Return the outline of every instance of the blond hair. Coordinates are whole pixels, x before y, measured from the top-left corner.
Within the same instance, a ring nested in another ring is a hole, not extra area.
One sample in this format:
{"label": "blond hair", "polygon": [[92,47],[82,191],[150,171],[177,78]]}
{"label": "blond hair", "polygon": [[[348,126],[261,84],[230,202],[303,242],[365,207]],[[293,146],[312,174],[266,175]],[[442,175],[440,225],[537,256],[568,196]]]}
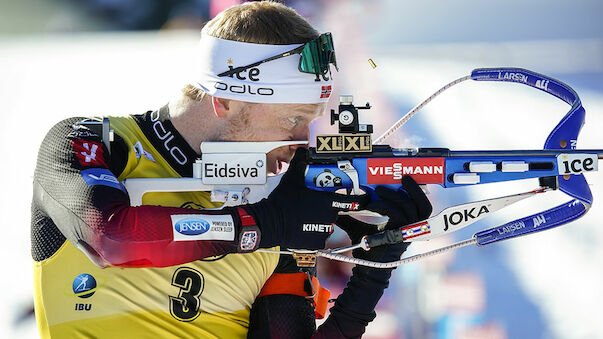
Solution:
{"label": "blond hair", "polygon": [[[257,2],[248,2],[230,7],[217,15],[204,26],[203,32],[211,36],[223,39],[260,44],[290,44],[305,43],[318,37],[320,33],[315,29],[301,16],[294,10],[280,3],[272,1],[261,1]],[[205,94],[202,90],[192,84],[188,84],[181,90],[187,97],[200,102]]]}

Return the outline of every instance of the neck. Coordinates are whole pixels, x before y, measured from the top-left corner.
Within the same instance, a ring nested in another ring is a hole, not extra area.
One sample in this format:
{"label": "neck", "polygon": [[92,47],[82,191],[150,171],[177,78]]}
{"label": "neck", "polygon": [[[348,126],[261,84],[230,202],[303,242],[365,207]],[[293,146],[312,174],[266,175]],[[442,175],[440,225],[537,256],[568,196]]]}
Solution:
{"label": "neck", "polygon": [[213,111],[213,107],[207,95],[200,101],[195,101],[183,95],[178,98],[169,102],[168,106],[170,113],[171,121],[174,126],[192,148],[198,153],[200,153],[200,142],[217,140],[223,128],[222,123],[216,116]]}

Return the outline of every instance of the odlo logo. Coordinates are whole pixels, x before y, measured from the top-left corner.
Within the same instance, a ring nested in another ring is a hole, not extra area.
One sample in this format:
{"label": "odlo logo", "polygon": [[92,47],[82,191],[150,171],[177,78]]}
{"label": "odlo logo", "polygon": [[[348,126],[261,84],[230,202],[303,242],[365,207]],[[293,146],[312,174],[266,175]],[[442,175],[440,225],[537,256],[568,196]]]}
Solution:
{"label": "odlo logo", "polygon": [[92,296],[96,291],[97,283],[94,277],[89,274],[85,273],[77,276],[74,280],[72,284],[72,288],[75,295],[80,298],[88,298]]}
{"label": "odlo logo", "polygon": [[175,223],[174,227],[177,232],[184,235],[197,235],[202,234],[210,230],[210,224],[206,220],[200,219],[184,219]]}
{"label": "odlo logo", "polygon": [[[222,82],[217,82],[214,86],[216,89],[224,91],[229,91],[233,93],[242,94],[260,95],[265,96],[270,96],[274,94],[274,89],[269,87],[259,87],[254,85],[253,83],[240,85],[234,84],[229,84]],[[251,67],[251,68],[240,71],[229,75],[230,78],[236,77],[237,79],[242,81],[251,80],[252,82],[256,82],[260,81],[260,69],[255,67]],[[229,70],[235,69],[232,65],[232,59],[228,59],[227,63],[228,63]]]}

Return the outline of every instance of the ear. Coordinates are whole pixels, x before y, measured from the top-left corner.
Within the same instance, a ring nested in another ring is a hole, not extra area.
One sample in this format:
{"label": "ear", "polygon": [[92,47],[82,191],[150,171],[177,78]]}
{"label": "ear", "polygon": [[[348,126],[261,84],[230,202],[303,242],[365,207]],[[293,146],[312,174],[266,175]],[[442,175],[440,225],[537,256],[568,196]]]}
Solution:
{"label": "ear", "polygon": [[220,118],[223,118],[229,115],[231,110],[231,100],[223,98],[212,97],[212,104],[215,115]]}

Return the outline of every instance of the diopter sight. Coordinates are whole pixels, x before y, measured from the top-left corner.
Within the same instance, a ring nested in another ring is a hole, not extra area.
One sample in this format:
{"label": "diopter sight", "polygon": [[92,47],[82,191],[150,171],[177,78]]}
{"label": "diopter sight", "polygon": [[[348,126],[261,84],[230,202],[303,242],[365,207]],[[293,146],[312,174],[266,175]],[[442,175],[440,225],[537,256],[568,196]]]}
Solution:
{"label": "diopter sight", "polygon": [[337,113],[331,108],[331,125],[335,125],[335,122],[339,122],[339,133],[373,133],[373,126],[370,124],[359,124],[358,110],[363,109],[370,109],[371,107],[368,102],[363,106],[353,106],[353,95],[341,95]]}

